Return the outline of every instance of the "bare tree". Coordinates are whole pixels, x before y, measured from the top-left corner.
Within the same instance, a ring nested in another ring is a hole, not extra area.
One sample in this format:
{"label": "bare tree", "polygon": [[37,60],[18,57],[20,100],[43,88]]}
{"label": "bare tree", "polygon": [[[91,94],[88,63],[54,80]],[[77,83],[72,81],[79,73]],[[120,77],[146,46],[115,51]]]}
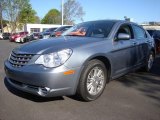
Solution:
{"label": "bare tree", "polygon": [[30,4],[29,3],[29,0],[5,0],[6,6],[5,10],[4,11],[4,17],[7,21],[8,20],[9,23],[8,23],[11,29],[11,32],[14,32],[18,26],[19,24],[18,19],[19,21],[19,14],[22,9],[26,7],[26,5]]}
{"label": "bare tree", "polygon": [[6,5],[4,0],[0,0],[0,22],[2,33],[4,32],[3,29],[3,12],[5,8]]}
{"label": "bare tree", "polygon": [[68,0],[68,1],[64,3],[64,23],[67,24],[74,24],[75,20],[80,19],[82,22],[83,20],[83,16],[85,15],[85,11],[84,13],[83,8],[79,2],[75,0]]}

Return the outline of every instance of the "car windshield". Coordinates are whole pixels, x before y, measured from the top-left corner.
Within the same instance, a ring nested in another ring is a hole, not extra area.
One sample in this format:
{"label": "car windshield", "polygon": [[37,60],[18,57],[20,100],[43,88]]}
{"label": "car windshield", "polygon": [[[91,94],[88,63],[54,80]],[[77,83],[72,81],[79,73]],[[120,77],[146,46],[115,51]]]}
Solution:
{"label": "car windshield", "polygon": [[108,37],[109,34],[112,28],[115,23],[116,22],[110,21],[102,21],[98,22],[87,22],[76,25],[72,27],[62,34],[62,36],[73,36],[88,37],[96,37],[101,38]]}
{"label": "car windshield", "polygon": [[3,35],[9,35],[9,33],[3,33]]}
{"label": "car windshield", "polygon": [[47,29],[46,29],[42,32],[52,32],[56,30],[58,28],[49,28]]}
{"label": "car windshield", "polygon": [[34,36],[39,36],[39,33],[33,33]]}
{"label": "car windshield", "polygon": [[56,32],[59,31],[64,31],[62,30],[72,27],[70,26],[63,26],[58,28],[54,31]]}
{"label": "car windshield", "polygon": [[50,29],[46,29],[46,30],[43,31],[45,32],[50,32]]}

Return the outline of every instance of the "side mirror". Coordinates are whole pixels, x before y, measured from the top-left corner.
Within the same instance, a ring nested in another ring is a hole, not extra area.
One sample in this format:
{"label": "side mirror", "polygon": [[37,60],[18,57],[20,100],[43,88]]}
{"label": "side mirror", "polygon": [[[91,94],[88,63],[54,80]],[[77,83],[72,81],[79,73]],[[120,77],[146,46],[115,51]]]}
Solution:
{"label": "side mirror", "polygon": [[119,33],[117,39],[120,40],[129,40],[131,37],[129,34],[123,33]]}

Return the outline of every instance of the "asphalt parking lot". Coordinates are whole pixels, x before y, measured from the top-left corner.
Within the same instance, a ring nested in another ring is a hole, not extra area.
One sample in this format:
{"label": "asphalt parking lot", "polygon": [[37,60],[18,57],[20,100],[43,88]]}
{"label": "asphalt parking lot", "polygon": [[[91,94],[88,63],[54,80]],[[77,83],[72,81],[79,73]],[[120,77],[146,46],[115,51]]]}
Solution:
{"label": "asphalt parking lot", "polygon": [[147,73],[140,71],[134,72],[112,81],[107,85],[104,92],[100,98],[95,101],[91,102],[84,102],[80,101],[78,97],[69,97],[63,96],[65,97],[47,98],[42,98],[25,93],[17,90],[8,85],[5,81],[5,75],[3,65],[4,60],[8,58],[9,54],[14,47],[21,45],[21,44],[12,43],[8,41],[1,40],[0,43],[0,120],[60,120],[160,120],[160,57],[157,58],[151,73]]}

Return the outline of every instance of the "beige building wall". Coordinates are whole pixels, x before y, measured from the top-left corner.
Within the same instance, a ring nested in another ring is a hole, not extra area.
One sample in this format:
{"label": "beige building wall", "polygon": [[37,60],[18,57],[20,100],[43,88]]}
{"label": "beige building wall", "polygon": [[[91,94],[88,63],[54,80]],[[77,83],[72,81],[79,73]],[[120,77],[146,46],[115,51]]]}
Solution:
{"label": "beige building wall", "polygon": [[160,30],[160,26],[156,26],[148,25],[142,25],[144,29],[149,29]]}
{"label": "beige building wall", "polygon": [[4,27],[3,30],[5,32],[9,32],[10,34],[11,30],[8,26]]}
{"label": "beige building wall", "polygon": [[[4,33],[5,32],[9,32],[10,34],[12,31],[11,32],[11,28],[7,23],[7,26],[3,28]],[[17,27],[16,32],[21,31],[22,31],[22,29],[18,29]]]}
{"label": "beige building wall", "polygon": [[[51,28],[55,28],[53,27],[57,28],[61,26],[62,25],[48,24],[27,24],[23,26],[22,29],[18,29],[17,27],[16,32],[23,31],[29,31],[27,32],[31,33],[31,30],[36,29],[40,30],[36,32],[43,32],[44,29]],[[11,28],[8,24],[7,26],[3,28],[4,32],[8,32],[11,33]]]}

